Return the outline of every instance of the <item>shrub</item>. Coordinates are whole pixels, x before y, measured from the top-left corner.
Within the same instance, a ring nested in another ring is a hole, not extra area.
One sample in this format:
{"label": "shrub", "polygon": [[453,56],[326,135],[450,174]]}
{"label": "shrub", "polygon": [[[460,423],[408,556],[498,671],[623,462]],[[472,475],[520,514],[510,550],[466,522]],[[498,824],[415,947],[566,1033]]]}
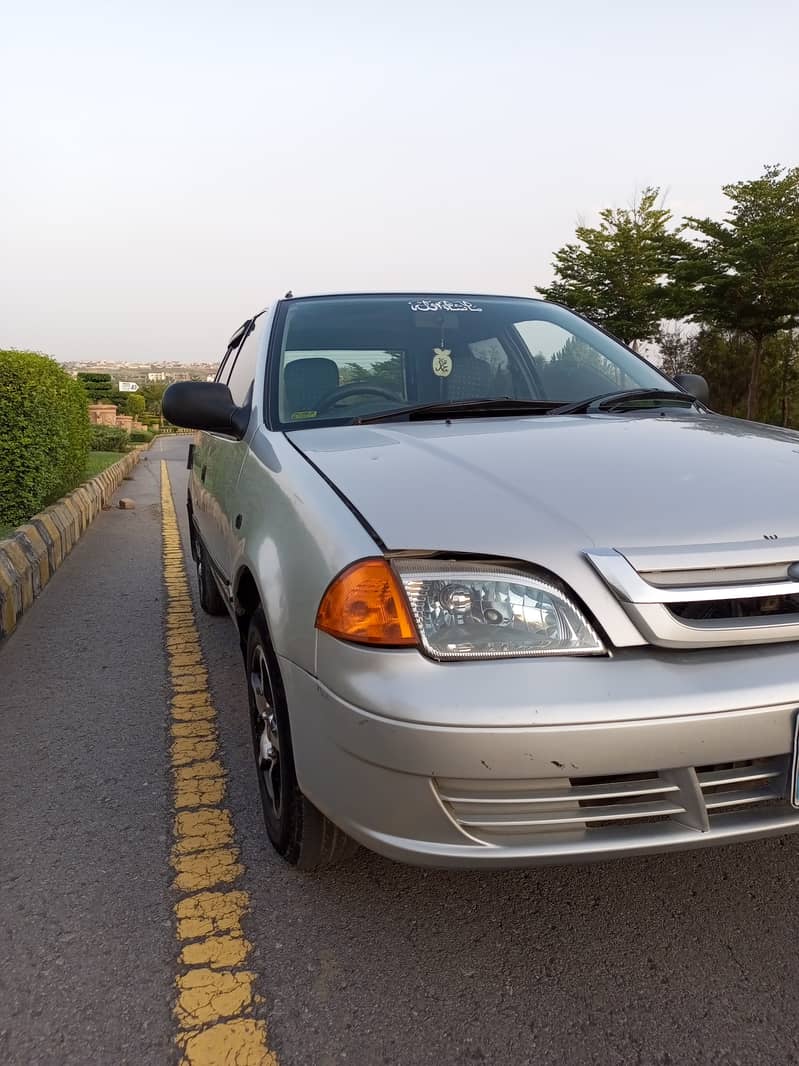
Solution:
{"label": "shrub", "polygon": [[78,372],[77,379],[81,382],[87,393],[91,403],[108,403],[113,402],[111,398],[115,388],[110,373]]}
{"label": "shrub", "polygon": [[101,425],[91,425],[90,430],[90,445],[92,451],[119,452],[126,452],[130,437],[127,432],[121,427]]}
{"label": "shrub", "polygon": [[34,351],[0,350],[0,525],[17,525],[79,484],[83,478],[89,446],[89,428],[86,393],[82,385],[71,378],[54,360]]}
{"label": "shrub", "polygon": [[132,393],[127,395],[125,403],[125,413],[130,415],[138,419],[145,411],[146,405],[145,398],[138,393]]}
{"label": "shrub", "polygon": [[131,431],[129,440],[130,439],[131,443],[147,443],[153,439],[154,434],[143,431]]}

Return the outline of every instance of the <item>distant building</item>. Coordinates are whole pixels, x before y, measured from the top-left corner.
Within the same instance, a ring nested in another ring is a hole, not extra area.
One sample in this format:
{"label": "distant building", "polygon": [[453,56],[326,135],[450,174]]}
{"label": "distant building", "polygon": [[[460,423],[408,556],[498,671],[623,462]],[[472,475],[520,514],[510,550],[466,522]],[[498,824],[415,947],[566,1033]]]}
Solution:
{"label": "distant building", "polygon": [[166,372],[148,372],[146,376],[149,383],[150,382],[161,382],[166,380]]}

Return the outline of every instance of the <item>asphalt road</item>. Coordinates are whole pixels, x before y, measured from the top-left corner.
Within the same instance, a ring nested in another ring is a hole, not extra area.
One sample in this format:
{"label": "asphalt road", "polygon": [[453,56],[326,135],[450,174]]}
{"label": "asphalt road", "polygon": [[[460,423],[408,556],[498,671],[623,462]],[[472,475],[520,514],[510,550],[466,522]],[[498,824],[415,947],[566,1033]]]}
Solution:
{"label": "asphalt road", "polygon": [[[242,880],[253,907],[245,923],[269,1045],[282,1066],[461,1064],[750,1064],[799,1062],[797,927],[799,880],[799,838],[601,865],[486,874],[425,871],[403,867],[363,851],[347,866],[323,875],[301,875],[284,866],[270,851],[259,823],[239,653],[230,622],[197,614],[229,779],[228,800],[246,869]],[[163,632],[165,597],[162,572],[158,460],[167,459],[185,541],[185,440],[158,443],[121,491],[137,500],[137,510],[103,512],[0,653],[0,1064],[164,1064],[177,1062],[172,1014],[176,960],[169,863],[173,814],[169,789],[168,682]]]}

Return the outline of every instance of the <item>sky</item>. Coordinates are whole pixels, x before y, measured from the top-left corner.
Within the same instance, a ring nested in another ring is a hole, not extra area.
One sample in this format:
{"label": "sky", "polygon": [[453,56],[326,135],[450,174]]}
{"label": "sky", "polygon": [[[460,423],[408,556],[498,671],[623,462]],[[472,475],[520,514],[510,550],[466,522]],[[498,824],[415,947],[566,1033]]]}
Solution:
{"label": "sky", "polygon": [[604,206],[625,205],[646,185],[660,185],[674,214],[723,214],[722,184],[756,176],[767,163],[799,164],[798,3],[794,0],[546,0],[346,0],[117,2],[0,0],[0,346],[42,350],[61,360],[216,360],[236,326],[284,292],[380,289],[531,293],[551,279],[551,255]]}

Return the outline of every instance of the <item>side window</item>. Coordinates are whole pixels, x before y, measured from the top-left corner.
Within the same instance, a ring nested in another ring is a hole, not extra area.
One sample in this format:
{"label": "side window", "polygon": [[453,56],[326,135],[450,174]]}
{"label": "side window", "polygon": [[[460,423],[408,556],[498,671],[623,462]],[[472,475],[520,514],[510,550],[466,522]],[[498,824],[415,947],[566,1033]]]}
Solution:
{"label": "side window", "polygon": [[227,381],[234,403],[238,406],[242,406],[248,401],[255,375],[261,331],[257,322],[244,340],[238,352],[229,375]]}
{"label": "side window", "polygon": [[544,389],[544,398],[566,402],[621,389],[635,388],[637,382],[620,367],[591,345],[557,324],[540,319],[516,323],[516,327],[533,358]]}
{"label": "side window", "polygon": [[231,339],[218,367],[214,381],[227,384],[233,364],[235,360],[236,354],[241,344],[241,339],[246,330],[251,324],[251,322],[246,322],[237,330]]}
{"label": "side window", "polygon": [[214,380],[217,382],[223,381],[229,372],[230,368],[230,362],[235,352],[236,348],[234,345],[228,348],[223,356],[219,366]]}

